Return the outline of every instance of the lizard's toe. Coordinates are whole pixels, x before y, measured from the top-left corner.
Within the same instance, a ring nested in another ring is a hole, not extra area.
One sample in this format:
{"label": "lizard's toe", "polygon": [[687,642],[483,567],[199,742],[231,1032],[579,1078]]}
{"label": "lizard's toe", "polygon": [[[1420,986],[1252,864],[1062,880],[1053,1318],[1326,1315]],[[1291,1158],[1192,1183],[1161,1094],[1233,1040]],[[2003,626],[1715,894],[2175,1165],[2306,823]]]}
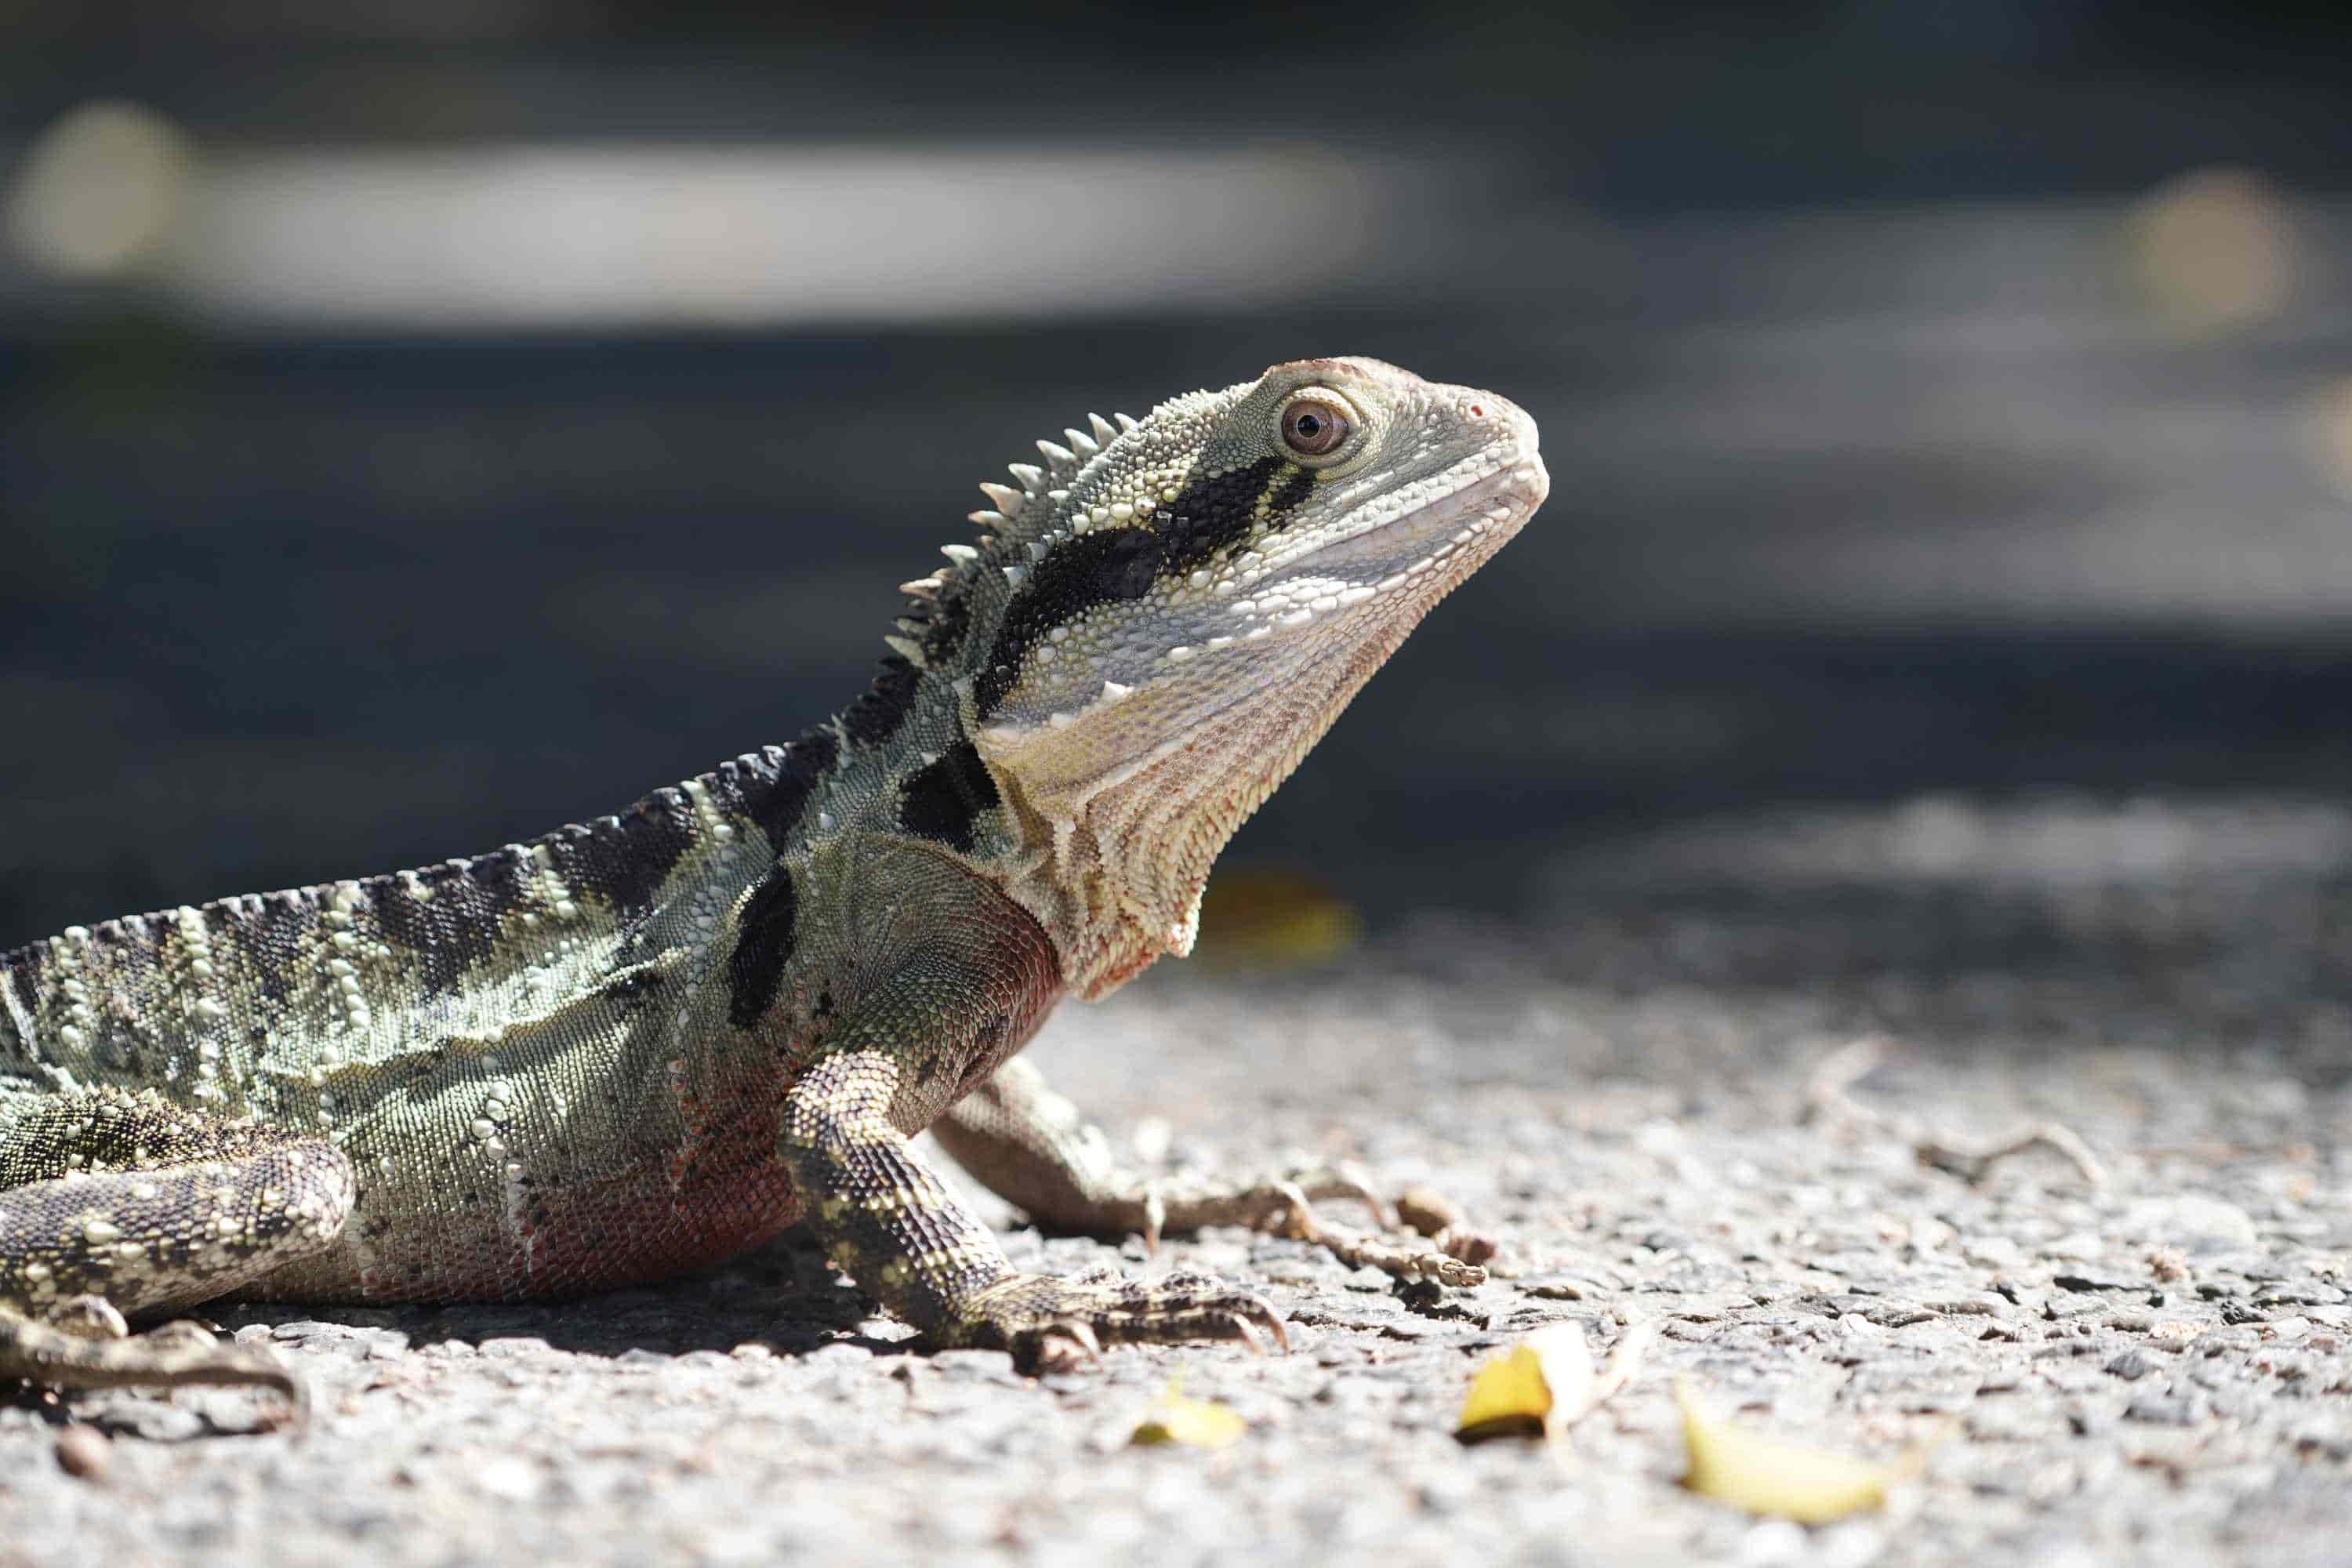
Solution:
{"label": "lizard's toe", "polygon": [[121,1312],[102,1296],[86,1294],[65,1300],[43,1315],[42,1321],[53,1328],[82,1338],[103,1341],[119,1340],[128,1337],[130,1329]]}
{"label": "lizard's toe", "polygon": [[1286,1181],[1310,1200],[1346,1199],[1359,1203],[1371,1213],[1376,1224],[1385,1226],[1392,1222],[1391,1207],[1376,1189],[1369,1173],[1350,1162],[1339,1162],[1332,1164],[1297,1168],[1286,1173]]}
{"label": "lizard's toe", "polygon": [[218,1337],[205,1325],[190,1320],[175,1320],[146,1331],[142,1341],[149,1349],[172,1353],[201,1353],[214,1351],[219,1344]]}

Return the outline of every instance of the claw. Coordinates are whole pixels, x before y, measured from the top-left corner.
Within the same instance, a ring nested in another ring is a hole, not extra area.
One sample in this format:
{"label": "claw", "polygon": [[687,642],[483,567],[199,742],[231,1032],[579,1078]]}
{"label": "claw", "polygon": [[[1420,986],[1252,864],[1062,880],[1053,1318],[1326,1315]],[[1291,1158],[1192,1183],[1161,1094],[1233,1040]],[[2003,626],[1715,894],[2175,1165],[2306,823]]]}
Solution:
{"label": "claw", "polygon": [[1387,1228],[1395,1222],[1389,1205],[1372,1186],[1369,1174],[1351,1163],[1341,1163],[1329,1172],[1336,1187],[1328,1195],[1351,1198],[1360,1203],[1373,1215],[1377,1227]]}
{"label": "claw", "polygon": [[47,1313],[44,1321],[59,1331],[90,1340],[119,1340],[128,1337],[130,1331],[121,1312],[100,1295],[84,1294],[63,1302]]}
{"label": "claw", "polygon": [[1166,1205],[1163,1184],[1154,1179],[1146,1187],[1144,1196],[1144,1227],[1143,1237],[1148,1257],[1157,1257],[1166,1220]]}
{"label": "claw", "polygon": [[1066,1334],[1054,1333],[1046,1335],[1014,1351],[1016,1369],[1026,1375],[1042,1376],[1076,1372],[1092,1363],[1083,1349]]}
{"label": "claw", "polygon": [[1317,1233],[1311,1203],[1297,1182],[1283,1180],[1271,1184],[1270,1190],[1285,1205],[1273,1226],[1269,1226],[1269,1233],[1294,1239],[1312,1240]]}
{"label": "claw", "polygon": [[1101,1345],[1092,1328],[1081,1320],[1064,1318],[1046,1324],[1026,1342],[1016,1340],[1012,1346],[1018,1365],[1025,1373],[1041,1375],[1071,1371],[1101,1361]]}
{"label": "claw", "polygon": [[1090,1359],[1099,1362],[1102,1352],[1102,1345],[1093,1328],[1082,1320],[1070,1320],[1059,1326],[1075,1340]]}
{"label": "claw", "polygon": [[212,1351],[219,1345],[218,1337],[203,1324],[188,1320],[174,1320],[148,1331],[143,1337],[149,1347],[175,1352]]}

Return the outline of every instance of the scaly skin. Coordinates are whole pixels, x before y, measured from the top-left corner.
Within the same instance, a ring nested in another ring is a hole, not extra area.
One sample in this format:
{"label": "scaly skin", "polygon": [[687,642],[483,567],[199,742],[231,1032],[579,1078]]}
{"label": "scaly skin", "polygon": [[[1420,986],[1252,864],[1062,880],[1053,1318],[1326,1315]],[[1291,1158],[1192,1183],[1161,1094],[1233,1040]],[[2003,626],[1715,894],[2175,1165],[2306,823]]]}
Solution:
{"label": "scaly skin", "polygon": [[[1233,1223],[1318,1237],[1309,1199],[1370,1194],[1349,1173],[1307,1169],[1246,1182],[1156,1184],[1119,1169],[1075,1111],[1012,1058],[1065,994],[1100,997],[1164,952],[1188,952],[1211,861],[1424,613],[1524,523],[1547,489],[1531,421],[1503,399],[1351,358],[1304,362],[1041,446],[1045,466],[1017,465],[946,568],[918,581],[874,686],[837,719],[598,820],[465,861],[80,927],[0,957],[0,1373],[63,1385],[241,1382],[299,1392],[277,1362],[183,1324],[129,1339],[123,1321],[230,1298],[380,1303],[562,1296],[673,1275],[807,1219],[835,1261],[937,1344],[1005,1345],[1033,1363],[1091,1352],[1102,1341],[1281,1337],[1281,1321],[1257,1298],[1202,1277],[1061,1279],[1018,1273],[908,1146],[926,1126],[984,1182],[1049,1223],[1103,1232]],[[1347,1255],[1459,1283],[1478,1271],[1427,1250],[1357,1237]]]}

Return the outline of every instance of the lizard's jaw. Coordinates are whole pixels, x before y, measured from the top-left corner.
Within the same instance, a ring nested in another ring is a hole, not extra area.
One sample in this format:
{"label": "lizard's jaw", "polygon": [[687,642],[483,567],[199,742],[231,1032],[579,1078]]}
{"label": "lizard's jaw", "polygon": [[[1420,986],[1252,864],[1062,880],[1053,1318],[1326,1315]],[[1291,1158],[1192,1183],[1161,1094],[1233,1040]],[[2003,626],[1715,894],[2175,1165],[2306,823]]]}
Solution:
{"label": "lizard's jaw", "polygon": [[1334,617],[1339,627],[1352,628],[1404,615],[1410,626],[1515,535],[1548,493],[1549,475],[1532,448],[1470,459],[1433,479],[1430,495],[1391,494],[1364,510],[1381,512],[1330,543],[1268,556],[1261,574],[1222,607],[1231,629],[1209,639],[1221,645],[1270,638],[1288,640],[1323,617]]}

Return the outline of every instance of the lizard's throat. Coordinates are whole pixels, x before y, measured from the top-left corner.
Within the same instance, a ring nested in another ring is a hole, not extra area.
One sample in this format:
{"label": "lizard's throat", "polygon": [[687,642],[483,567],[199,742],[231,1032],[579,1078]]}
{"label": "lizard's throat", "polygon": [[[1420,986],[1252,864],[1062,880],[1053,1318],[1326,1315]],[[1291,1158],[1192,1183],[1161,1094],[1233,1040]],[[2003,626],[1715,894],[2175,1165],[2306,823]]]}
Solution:
{"label": "lizard's throat", "polygon": [[1366,639],[1291,665],[1207,712],[1192,714],[1156,744],[1109,767],[1077,726],[1013,738],[983,731],[980,748],[1002,778],[1034,847],[1030,867],[1007,889],[1037,916],[1057,941],[1069,988],[1090,999],[1108,993],[1163,953],[1184,957],[1194,946],[1202,893],[1214,860],[1241,825],[1290,773],[1412,626],[1410,616]]}

